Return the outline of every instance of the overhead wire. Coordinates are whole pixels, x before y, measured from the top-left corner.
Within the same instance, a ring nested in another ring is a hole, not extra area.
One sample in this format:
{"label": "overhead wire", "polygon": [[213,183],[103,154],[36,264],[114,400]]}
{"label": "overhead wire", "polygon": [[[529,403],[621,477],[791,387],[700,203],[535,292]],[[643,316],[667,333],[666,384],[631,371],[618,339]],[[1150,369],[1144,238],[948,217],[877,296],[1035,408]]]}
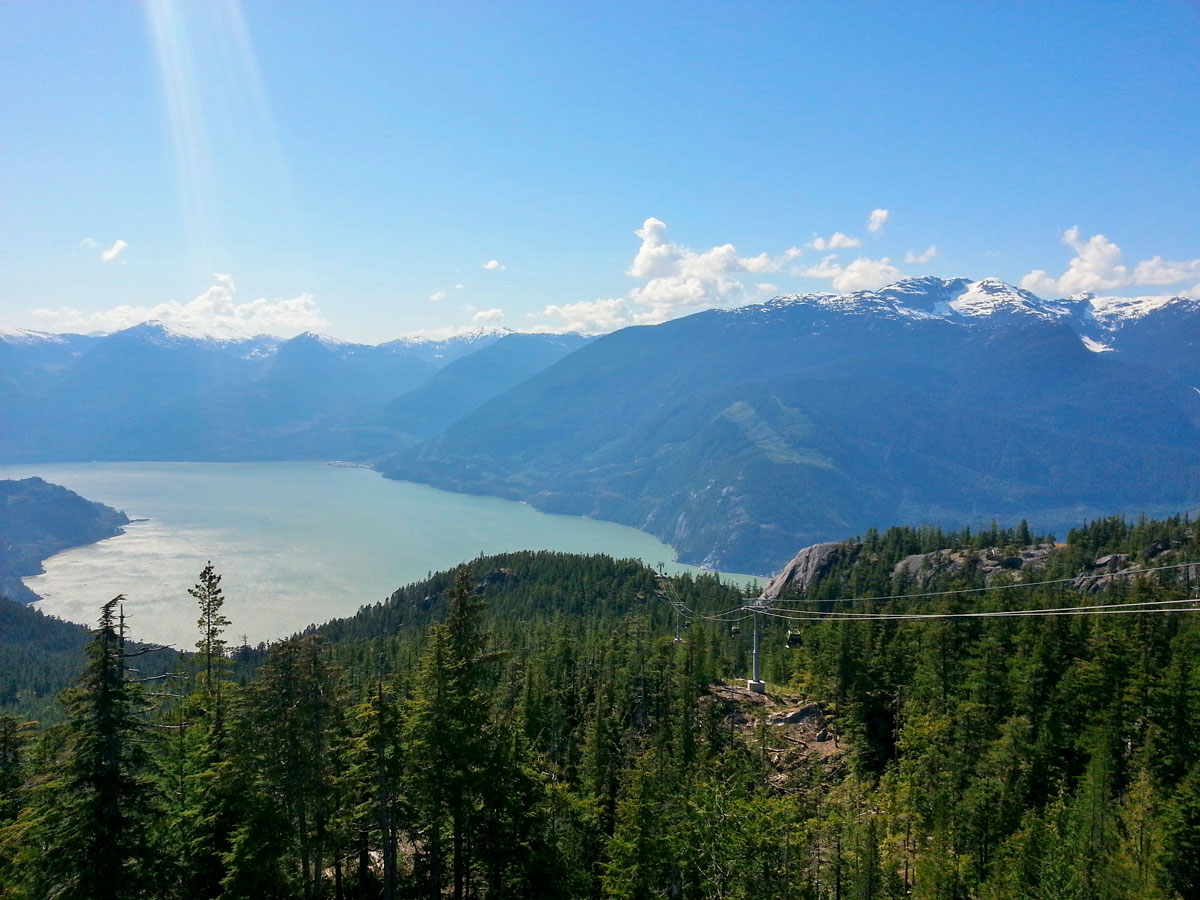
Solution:
{"label": "overhead wire", "polygon": [[[916,613],[894,614],[850,613],[839,616],[822,615],[808,610],[799,615],[772,608],[764,608],[758,611],[763,615],[788,621],[800,622],[859,621],[890,621],[977,618],[1020,618],[1066,616],[1200,612],[1200,597],[1176,601],[1159,601],[1142,604],[1115,604],[1109,607],[1056,608],[960,613]],[[1188,607],[1181,604],[1193,604]]]}
{"label": "overhead wire", "polygon": [[[1119,608],[1146,607],[1193,603],[1200,603],[1200,598],[1188,598],[1179,600],[1159,600],[1045,608],[1036,608],[1021,610],[997,610],[967,613],[922,614],[912,613],[884,613],[821,611],[798,611],[804,614],[828,618],[847,618],[868,615],[889,618],[928,616],[989,617],[1002,617],[1019,613],[1045,613],[1068,612],[1075,613],[1090,610],[1106,610]],[[759,608],[774,612],[785,612],[772,607]]]}
{"label": "overhead wire", "polygon": [[742,611],[745,607],[740,605],[715,613],[708,614],[700,613],[692,609],[680,599],[673,582],[667,581],[666,598],[675,610],[688,618],[694,618],[727,623],[738,623],[751,617],[751,613],[735,618],[726,618],[732,614]]}
{"label": "overhead wire", "polygon": [[[889,621],[976,618],[1004,618],[1200,612],[1200,598],[1061,607],[950,613],[905,613],[851,612],[781,609],[774,606],[745,604],[714,613],[699,613],[680,600],[673,584],[668,581],[667,592],[670,596],[664,596],[677,612],[685,617],[732,624],[740,623],[758,614],[793,622],[836,621]],[[796,598],[772,601],[778,603],[826,603],[877,602],[979,593],[997,590],[1074,583],[1080,576],[1068,578],[929,592],[815,600]],[[1200,562],[1189,562],[1113,572],[1097,573],[1094,577],[1124,577],[1200,566]]]}
{"label": "overhead wire", "polygon": [[905,599],[915,599],[959,594],[980,593],[998,590],[1072,583],[1082,578],[1124,577],[1184,568],[1200,568],[1200,562],[1182,563],[1113,572],[1099,572],[1092,575],[1083,575],[1067,578],[1046,580],[1033,582],[1018,582],[973,588],[953,589],[916,593],[883,595],[863,597],[846,597],[830,599],[800,598],[777,599],[771,602],[780,603],[822,603],[877,602]]}

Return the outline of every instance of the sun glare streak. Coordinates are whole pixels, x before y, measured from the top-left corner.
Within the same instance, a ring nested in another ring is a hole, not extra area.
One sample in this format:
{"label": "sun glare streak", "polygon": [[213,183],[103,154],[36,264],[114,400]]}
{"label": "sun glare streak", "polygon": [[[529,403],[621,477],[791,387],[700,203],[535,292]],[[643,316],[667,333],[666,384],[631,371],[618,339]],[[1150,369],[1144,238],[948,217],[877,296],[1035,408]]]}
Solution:
{"label": "sun glare streak", "polygon": [[[240,0],[222,0],[210,3],[181,3],[176,0],[145,0],[146,17],[159,68],[163,99],[176,166],[182,215],[193,277],[207,278],[209,272],[226,270],[232,248],[227,244],[248,221],[269,216],[272,230],[286,250],[299,244],[299,216],[292,184]],[[254,196],[259,210],[247,211],[246,200]]]}
{"label": "sun glare streak", "polygon": [[153,40],[176,166],[186,239],[193,267],[211,268],[212,244],[212,202],[215,191],[209,138],[196,84],[194,63],[181,11],[172,0],[146,0],[147,18]]}

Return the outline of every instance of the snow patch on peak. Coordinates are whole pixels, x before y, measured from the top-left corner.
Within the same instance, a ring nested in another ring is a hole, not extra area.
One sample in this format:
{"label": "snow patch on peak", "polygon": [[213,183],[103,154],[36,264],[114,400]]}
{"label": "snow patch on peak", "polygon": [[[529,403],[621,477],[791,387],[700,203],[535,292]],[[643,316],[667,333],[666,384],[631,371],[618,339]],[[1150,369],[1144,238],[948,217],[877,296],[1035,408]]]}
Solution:
{"label": "snow patch on peak", "polygon": [[328,349],[335,350],[341,350],[350,346],[352,342],[330,336],[309,331],[305,331],[292,340],[301,340],[318,344]]}
{"label": "snow patch on peak", "polygon": [[1083,344],[1088,350],[1096,353],[1113,352],[1114,348],[1108,345],[1087,336],[1083,336],[1081,340]]}
{"label": "snow patch on peak", "polygon": [[38,343],[66,343],[65,338],[59,335],[27,329],[0,325],[0,341],[11,343],[31,344]]}
{"label": "snow patch on peak", "polygon": [[514,333],[513,329],[503,326],[476,326],[458,328],[454,327],[427,329],[410,333],[388,343],[419,347],[440,344],[449,341],[468,343],[483,340],[488,340]]}
{"label": "snow patch on peak", "polygon": [[250,336],[239,330],[224,324],[218,324],[205,327],[165,322],[159,319],[151,319],[113,333],[139,336],[164,346],[179,341],[199,341],[230,345],[276,340],[266,335]]}
{"label": "snow patch on peak", "polygon": [[1022,313],[1049,320],[1056,320],[1069,316],[1069,310],[1061,304],[1045,300],[1030,292],[1007,283],[997,278],[987,278],[964,285],[966,290],[948,304],[950,309],[961,315],[974,317],[991,316],[1000,313]]}
{"label": "snow patch on peak", "polygon": [[1126,321],[1140,319],[1169,306],[1187,306],[1193,309],[1200,307],[1200,301],[1175,295],[1160,295],[1137,297],[1088,297],[1092,316],[1106,327],[1115,327]]}

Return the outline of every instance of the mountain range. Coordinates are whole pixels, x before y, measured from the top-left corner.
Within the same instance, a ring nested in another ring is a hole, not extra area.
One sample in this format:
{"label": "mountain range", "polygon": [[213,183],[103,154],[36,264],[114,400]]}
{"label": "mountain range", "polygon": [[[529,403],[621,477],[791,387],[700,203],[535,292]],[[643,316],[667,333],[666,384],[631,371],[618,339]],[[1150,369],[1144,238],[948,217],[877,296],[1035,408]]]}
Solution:
{"label": "mountain range", "polygon": [[[467,392],[478,403],[525,376],[529,357],[543,366],[573,347],[570,335],[515,335],[482,330],[444,340],[398,340],[376,346],[350,343],[308,333],[286,340],[265,336],[243,339],[205,337],[180,332],[155,321],[104,336],[54,335],[23,331],[0,336],[0,460],[11,462],[98,460],[185,460],[230,461],[311,458],[370,459],[412,442],[403,427],[392,427],[384,408],[468,356],[491,347],[494,374]],[[454,401],[446,408],[441,425],[449,424]]]}
{"label": "mountain range", "polygon": [[1155,513],[1193,508],[1200,499],[1200,302],[1185,298],[1121,300],[1083,296],[1051,302],[996,280],[920,278],[868,292],[782,296],[761,305],[707,311],[651,327],[631,327],[600,338],[466,415],[423,446],[397,454],[380,466],[387,475],[524,500],[547,511],[595,516],[643,528],[676,547],[682,559],[733,571],[764,573],[778,568],[796,546],[833,539],[891,520],[957,526],[1028,519],[1040,528],[1059,529],[1114,511]]}
{"label": "mountain range", "polygon": [[443,342],[397,341],[372,347],[308,335],[235,341],[194,338],[151,323],[108,336],[0,335],[0,460],[341,458],[373,461],[384,474],[452,489],[524,500],[547,511],[594,516],[645,529],[676,547],[682,559],[732,571],[770,573],[798,547],[898,520],[955,527],[1028,518],[1036,527],[1055,530],[1113,512],[1160,514],[1195,508],[1200,495],[1200,301],[1183,297],[1045,299],[995,279],[931,278],[906,280],[878,290],[781,296],[762,304],[712,311],[599,336],[483,333]]}

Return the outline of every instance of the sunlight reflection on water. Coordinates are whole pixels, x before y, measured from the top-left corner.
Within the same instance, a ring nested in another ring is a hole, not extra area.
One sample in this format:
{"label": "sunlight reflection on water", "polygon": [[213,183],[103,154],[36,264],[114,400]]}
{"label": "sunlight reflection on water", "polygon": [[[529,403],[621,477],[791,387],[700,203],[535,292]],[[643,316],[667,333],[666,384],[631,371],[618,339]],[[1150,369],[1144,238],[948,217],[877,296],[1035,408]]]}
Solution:
{"label": "sunlight reflection on water", "polygon": [[[45,563],[46,574],[25,580],[43,599],[40,609],[68,620],[91,623],[102,602],[121,592],[127,596],[126,612],[132,636],[189,648],[195,643],[197,610],[188,592],[208,559],[222,573],[231,642],[275,639],[331,617],[353,614],[362,604],[381,601],[398,587],[482,553],[527,549],[548,549],[639,558],[652,565],[673,559],[673,549],[642,532],[610,523],[541,513],[522,503],[439,491],[422,485],[386,480],[369,470],[312,463],[120,463],[0,466],[0,479],[38,476],[120,509],[136,520],[120,536],[56,555]],[[699,571],[669,562],[667,571]]]}

